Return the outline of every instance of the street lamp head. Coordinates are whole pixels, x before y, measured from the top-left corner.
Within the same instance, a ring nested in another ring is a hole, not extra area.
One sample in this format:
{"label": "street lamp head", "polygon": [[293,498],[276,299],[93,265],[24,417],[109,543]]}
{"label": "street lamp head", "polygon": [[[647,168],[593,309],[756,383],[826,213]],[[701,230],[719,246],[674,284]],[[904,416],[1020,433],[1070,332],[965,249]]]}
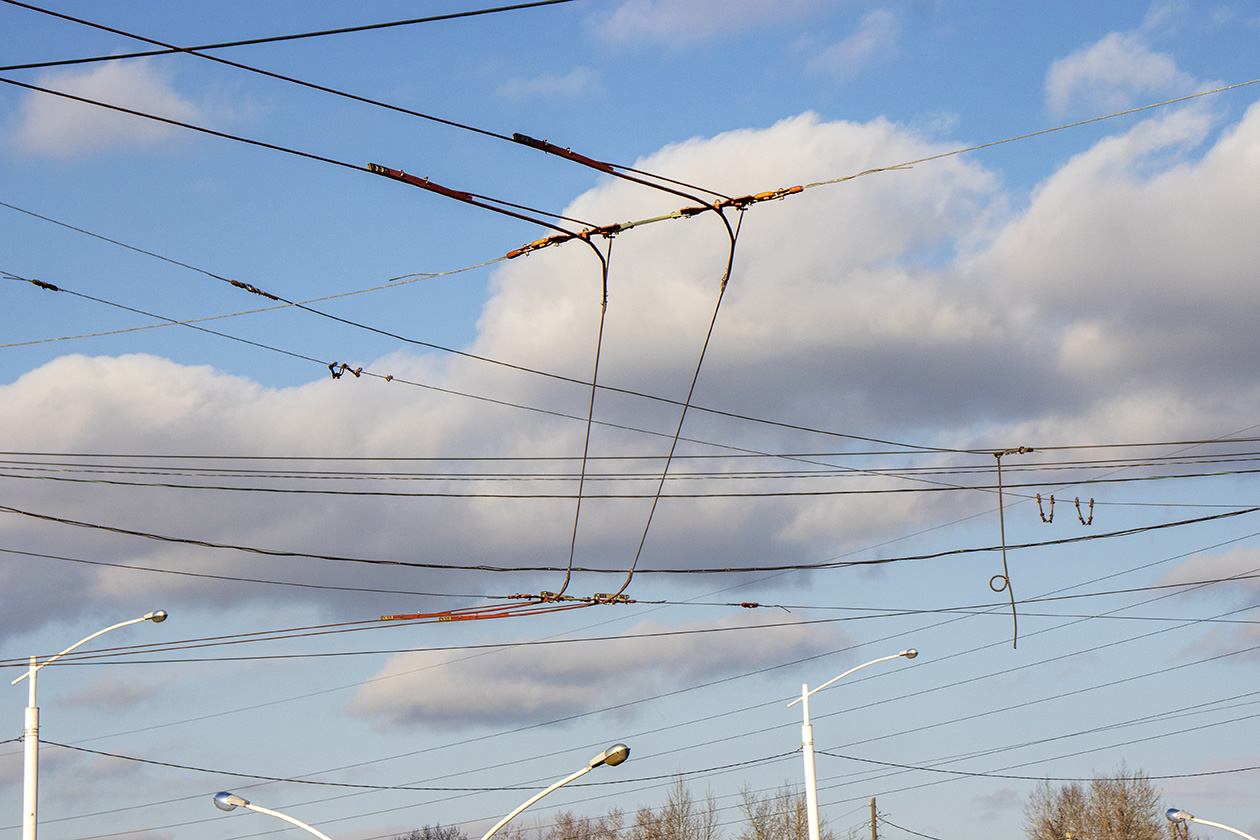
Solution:
{"label": "street lamp head", "polygon": [[625,761],[628,757],[630,752],[630,747],[619,743],[612,746],[594,758],[589,763],[589,767],[593,768],[602,765],[615,766]]}
{"label": "street lamp head", "polygon": [[250,804],[248,800],[227,791],[221,791],[214,796],[214,804],[220,809],[224,811],[230,811],[239,806],[247,806]]}
{"label": "street lamp head", "polygon": [[167,612],[163,610],[159,610],[146,614],[143,618],[154,622],[155,623],[162,623],[167,617]]}
{"label": "street lamp head", "polygon": [[913,649],[908,649],[900,653],[900,655],[908,659],[912,659],[916,658],[918,654],[918,650],[911,648]]}
{"label": "street lamp head", "polygon": [[1168,808],[1165,815],[1170,822],[1180,823],[1186,820],[1193,820],[1193,816],[1185,811],[1175,808]]}

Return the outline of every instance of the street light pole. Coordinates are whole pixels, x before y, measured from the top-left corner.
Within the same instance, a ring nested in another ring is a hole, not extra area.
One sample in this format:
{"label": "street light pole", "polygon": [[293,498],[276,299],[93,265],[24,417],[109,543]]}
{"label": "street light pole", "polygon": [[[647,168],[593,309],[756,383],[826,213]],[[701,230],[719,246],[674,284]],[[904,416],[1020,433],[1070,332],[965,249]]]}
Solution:
{"label": "street light pole", "polygon": [[95,632],[39,664],[35,655],[30,657],[28,671],[11,682],[15,685],[23,679],[29,679],[28,696],[28,705],[25,710],[23,739],[24,743],[23,833],[23,840],[37,840],[39,711],[36,702],[36,675],[38,671],[68,653],[97,637],[118,628],[145,621],[162,622],[168,617],[166,611],[158,610],[141,617],[116,624]]}
{"label": "street light pole", "polygon": [[512,819],[540,799],[562,786],[580,777],[594,768],[602,765],[615,766],[621,763],[628,758],[630,750],[626,745],[618,743],[612,746],[600,754],[591,759],[586,766],[567,777],[555,783],[529,799],[498,822],[483,836],[482,840],[487,840]]}
{"label": "street light pole", "polygon": [[810,723],[808,701],[811,695],[831,685],[849,674],[873,664],[901,657],[912,659],[919,655],[916,649],[908,649],[897,654],[879,658],[855,667],[845,672],[812,690],[806,684],[802,684],[802,693],[800,698],[789,703],[789,707],[801,702],[803,714],[802,737],[802,748],[804,763],[809,840],[820,840],[816,778],[814,756],[812,727]]}
{"label": "street light pole", "polygon": [[238,795],[225,791],[221,791],[214,796],[214,804],[221,810],[230,811],[239,806],[260,813],[276,817],[299,827],[324,840],[332,840],[328,836],[309,825],[288,815],[256,805]]}
{"label": "street light pole", "polygon": [[1170,821],[1176,823],[1182,823],[1189,821],[1222,829],[1233,833],[1249,840],[1257,840],[1246,833],[1229,826],[1195,817],[1187,812],[1176,808],[1169,808],[1166,812],[1166,818]]}

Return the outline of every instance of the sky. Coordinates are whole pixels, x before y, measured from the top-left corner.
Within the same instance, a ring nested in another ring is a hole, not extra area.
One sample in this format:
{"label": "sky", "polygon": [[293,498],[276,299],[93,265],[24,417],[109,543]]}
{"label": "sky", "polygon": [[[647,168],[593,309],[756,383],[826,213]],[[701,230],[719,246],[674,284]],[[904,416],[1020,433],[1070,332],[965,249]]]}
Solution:
{"label": "sky", "polygon": [[[592,816],[662,804],[676,781],[714,802],[726,840],[738,837],[741,795],[803,784],[800,693],[852,668],[912,648],[920,655],[875,663],[810,697],[821,815],[838,837],[866,836],[874,798],[883,838],[1012,838],[1033,786],[1139,768],[1162,790],[1162,804],[1257,834],[1260,761],[1260,500],[1256,496],[1260,226],[1260,7],[1243,1],[1082,3],[580,0],[493,11],[466,2],[21,4],[0,2],[0,654],[7,680],[99,629],[163,608],[170,618],[121,627],[41,671],[40,834],[45,840],[296,837],[303,832],[262,814],[215,810],[212,794],[227,789],[347,840],[385,840],[427,823],[480,835],[524,800],[619,741],[632,756],[560,788],[517,820],[544,831],[562,811]],[[0,739],[0,840],[21,837],[23,681],[8,688]],[[141,56],[131,53],[255,40],[259,43]]]}

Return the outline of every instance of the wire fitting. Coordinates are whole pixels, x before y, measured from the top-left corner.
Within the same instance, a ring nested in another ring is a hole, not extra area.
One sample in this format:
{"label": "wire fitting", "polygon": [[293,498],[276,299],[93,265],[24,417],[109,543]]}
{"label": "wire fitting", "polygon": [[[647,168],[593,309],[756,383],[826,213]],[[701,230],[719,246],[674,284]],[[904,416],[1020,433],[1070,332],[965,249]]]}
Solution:
{"label": "wire fitting", "polygon": [[392,169],[375,163],[368,163],[369,172],[393,179],[468,203],[476,203],[471,194],[442,186],[434,183],[425,178],[410,175],[401,170]]}
{"label": "wire fitting", "polygon": [[518,143],[553,154],[610,174],[616,174],[612,165],[576,153],[567,148],[561,148],[544,140],[540,140],[515,132],[512,136],[512,140]]}

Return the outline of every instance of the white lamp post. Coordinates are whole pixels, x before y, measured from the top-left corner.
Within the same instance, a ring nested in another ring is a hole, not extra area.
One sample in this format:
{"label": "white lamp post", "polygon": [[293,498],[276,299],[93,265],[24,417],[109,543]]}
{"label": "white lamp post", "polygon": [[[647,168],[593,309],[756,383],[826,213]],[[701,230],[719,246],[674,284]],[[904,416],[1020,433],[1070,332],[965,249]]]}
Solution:
{"label": "white lamp post", "polygon": [[512,819],[540,799],[562,786],[580,777],[594,768],[602,765],[615,766],[621,763],[628,758],[630,750],[628,746],[619,743],[612,746],[600,754],[591,759],[588,765],[533,796],[502,819],[483,836],[482,840],[487,840]]}
{"label": "white lamp post", "polygon": [[816,779],[814,757],[812,727],[810,723],[808,701],[809,696],[831,685],[846,676],[862,668],[881,662],[901,657],[912,659],[919,655],[916,649],[908,649],[897,654],[879,658],[855,667],[845,672],[812,690],[806,684],[802,684],[802,693],[800,698],[789,703],[789,707],[799,702],[803,709],[802,744],[805,776],[809,840],[820,840]]}
{"label": "white lamp post", "polygon": [[1176,823],[1182,823],[1189,821],[1222,829],[1233,833],[1249,840],[1257,840],[1246,833],[1239,830],[1219,823],[1197,818],[1185,811],[1175,808],[1169,808],[1166,812],[1166,818],[1170,821]]}
{"label": "white lamp post", "polygon": [[227,791],[221,791],[214,796],[214,804],[221,810],[230,811],[239,806],[260,813],[276,817],[299,827],[324,840],[332,840],[328,836],[308,824],[282,813],[252,804],[249,800]]}
{"label": "white lamp post", "polygon": [[39,713],[36,703],[36,675],[38,671],[73,650],[103,634],[121,627],[146,621],[163,622],[168,614],[161,609],[141,617],[116,624],[95,632],[38,665],[36,656],[31,656],[28,671],[11,682],[15,685],[23,679],[29,679],[29,699],[25,714],[24,743],[24,787],[23,840],[36,840],[37,829],[38,775]]}

